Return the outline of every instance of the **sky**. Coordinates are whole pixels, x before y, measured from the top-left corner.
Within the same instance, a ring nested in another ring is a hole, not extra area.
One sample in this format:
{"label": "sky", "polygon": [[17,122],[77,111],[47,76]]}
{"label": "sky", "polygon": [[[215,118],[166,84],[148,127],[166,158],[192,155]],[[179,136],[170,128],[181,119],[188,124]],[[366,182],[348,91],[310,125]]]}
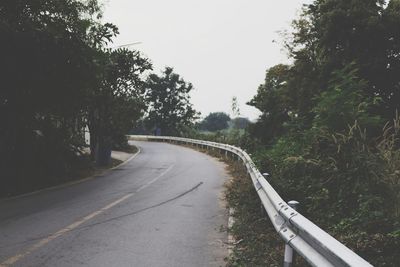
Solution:
{"label": "sky", "polygon": [[291,31],[291,21],[299,16],[302,5],[312,2],[309,0],[176,0],[103,0],[103,21],[113,23],[119,28],[120,34],[116,37],[112,46],[117,46],[135,42],[142,42],[130,47],[140,51],[152,61],[155,72],[159,74],[167,66],[173,67],[175,72],[182,76],[185,81],[192,83],[195,88],[191,94],[191,100],[196,110],[200,111],[202,118],[213,112],[223,111],[231,115],[232,97],[237,97],[241,116],[254,120],[260,115],[258,110],[245,104],[256,94],[258,86],[264,81],[266,70],[277,64],[290,62],[283,48],[283,36],[278,32]]}

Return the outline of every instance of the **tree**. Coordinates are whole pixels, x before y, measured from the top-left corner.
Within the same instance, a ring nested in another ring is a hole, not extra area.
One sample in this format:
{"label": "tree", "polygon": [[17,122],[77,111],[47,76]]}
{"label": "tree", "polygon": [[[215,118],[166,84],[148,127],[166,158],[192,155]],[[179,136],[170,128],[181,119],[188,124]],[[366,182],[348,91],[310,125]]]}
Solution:
{"label": "tree", "polygon": [[327,87],[326,81],[329,81],[333,72],[343,68],[349,64],[354,63],[359,70],[359,77],[367,82],[365,90],[371,97],[378,96],[382,98],[382,105],[375,112],[389,119],[393,117],[395,112],[400,106],[400,96],[399,77],[397,73],[400,67],[400,34],[398,26],[400,22],[400,3],[396,0],[389,1],[377,0],[316,0],[304,10],[302,17],[294,23],[295,29],[292,43],[288,45],[292,55],[297,61],[301,60],[310,62],[312,66],[310,70],[320,91]]}
{"label": "tree", "polygon": [[349,125],[353,125],[356,120],[359,127],[366,129],[369,133],[380,130],[383,123],[380,117],[371,113],[374,106],[378,105],[380,98],[376,97],[372,98],[365,92],[366,82],[358,77],[358,70],[353,63],[340,70],[334,72],[332,78],[328,84],[328,90],[322,93],[317,99],[317,104],[313,109],[314,115],[313,126],[317,128],[325,128],[331,132],[343,132],[348,130]]}
{"label": "tree", "polygon": [[[15,0],[5,0],[0,2],[0,69],[2,77],[0,95],[0,149],[3,153],[0,157],[1,168],[4,172],[2,191],[15,192],[25,186],[38,185],[46,179],[53,179],[70,171],[83,144],[81,133],[84,123],[83,118],[86,100],[96,76],[93,51],[88,42],[88,32],[92,23],[91,17],[99,12],[97,1],[37,0],[39,1]],[[19,167],[14,166],[18,161]]]}
{"label": "tree", "polygon": [[[315,0],[311,5],[305,6],[302,16],[294,24],[295,32],[286,45],[293,60],[292,65],[276,65],[267,71],[265,82],[258,88],[257,95],[248,103],[262,111],[259,121],[250,127],[251,138],[259,142],[253,145],[256,162],[272,174],[270,181],[285,198],[294,198],[303,203],[305,213],[374,264],[379,265],[398,265],[397,252],[391,249],[399,242],[398,213],[392,211],[399,209],[398,187],[399,175],[392,172],[400,165],[398,140],[398,117],[394,115],[400,106],[400,26],[400,2],[396,0],[389,1],[371,0]],[[379,251],[374,250],[376,246],[381,247]]]}
{"label": "tree", "polygon": [[312,127],[315,114],[315,108],[323,95],[334,87],[330,82],[334,79],[337,72],[345,69],[350,65],[357,70],[357,79],[364,82],[360,94],[369,101],[379,101],[378,105],[371,105],[368,111],[387,120],[391,119],[400,107],[400,77],[394,73],[399,71],[400,67],[400,37],[399,28],[393,25],[400,23],[400,4],[396,1],[389,1],[388,6],[384,5],[384,1],[370,0],[366,1],[356,0],[315,0],[311,5],[305,6],[302,16],[292,24],[295,30],[292,37],[286,44],[290,55],[294,60],[291,66],[278,65],[268,69],[265,83],[260,86],[256,96],[248,103],[263,111],[260,119],[250,130],[265,143],[271,143],[278,137],[288,131],[301,131]]}
{"label": "tree", "polygon": [[[81,151],[84,145],[83,130],[87,123],[90,127],[92,136],[91,150],[95,156],[95,146],[100,150],[123,144],[123,135],[128,132],[145,108],[140,91],[144,81],[143,73],[152,67],[149,61],[137,52],[121,49],[113,51],[104,47],[119,33],[117,27],[109,23],[101,23],[101,10],[96,0],[79,1],[75,0],[68,1],[42,0],[35,1],[19,0],[5,0],[0,3],[0,50],[2,83],[0,93],[0,148],[3,153],[0,157],[0,166],[3,170],[6,181],[0,192],[19,192],[24,185],[28,191],[38,186],[56,183],[58,179],[63,179],[84,162]],[[18,161],[19,167],[14,166]]]}
{"label": "tree", "polygon": [[293,95],[288,87],[288,82],[290,74],[290,66],[279,64],[267,70],[266,75],[265,82],[258,87],[257,94],[247,104],[255,107],[261,111],[262,113],[261,117],[251,129],[252,134],[256,136],[264,143],[270,143],[273,141],[284,132],[284,124],[290,120],[291,116],[294,116],[297,112],[293,104]]}
{"label": "tree", "polygon": [[144,100],[141,91],[144,84],[143,74],[152,68],[151,64],[147,58],[142,57],[138,51],[131,51],[127,49],[118,49],[116,50],[105,50],[99,59],[101,70],[98,88],[95,87],[90,98],[89,113],[89,128],[91,135],[91,147],[92,155],[100,165],[107,164],[110,159],[110,151],[112,147],[123,147],[126,143],[125,134],[134,127],[137,120],[142,116],[145,109]]}
{"label": "tree", "polygon": [[148,78],[145,87],[144,94],[145,100],[148,105],[147,114],[145,121],[147,128],[151,130],[160,129],[162,135],[179,135],[183,133],[186,127],[192,126],[194,121],[198,115],[190,101],[190,97],[189,93],[193,90],[192,84],[185,81],[177,74],[173,72],[173,68],[166,67],[161,76],[152,73]]}
{"label": "tree", "polygon": [[248,118],[242,117],[237,117],[233,119],[232,118],[231,124],[232,122],[232,126],[236,129],[246,129],[249,124],[251,124],[250,120]]}
{"label": "tree", "polygon": [[207,116],[200,122],[199,127],[202,130],[210,131],[213,132],[225,129],[229,127],[228,123],[230,119],[229,115],[223,112],[212,112]]}

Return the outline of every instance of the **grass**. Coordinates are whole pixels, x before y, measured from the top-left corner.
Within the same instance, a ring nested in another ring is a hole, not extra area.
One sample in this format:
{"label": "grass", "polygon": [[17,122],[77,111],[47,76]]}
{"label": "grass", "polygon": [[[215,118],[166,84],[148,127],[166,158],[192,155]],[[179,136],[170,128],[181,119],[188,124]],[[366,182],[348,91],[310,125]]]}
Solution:
{"label": "grass", "polygon": [[234,224],[229,230],[236,241],[236,243],[228,260],[227,266],[281,266],[283,261],[284,242],[279,237],[262,208],[261,203],[255,190],[251,180],[240,163],[232,162],[228,165],[232,180],[226,186],[226,199],[229,207],[233,209]]}

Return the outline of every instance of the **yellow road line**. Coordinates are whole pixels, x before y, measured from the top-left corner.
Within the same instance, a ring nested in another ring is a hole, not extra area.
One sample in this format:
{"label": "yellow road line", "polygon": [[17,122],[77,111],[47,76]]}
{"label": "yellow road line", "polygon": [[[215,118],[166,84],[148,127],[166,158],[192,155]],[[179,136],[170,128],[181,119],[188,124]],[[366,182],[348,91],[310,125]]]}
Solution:
{"label": "yellow road line", "polygon": [[[44,188],[31,192],[19,195],[6,198],[0,199],[0,203],[2,201],[8,201],[12,200],[26,197],[44,192],[60,189],[79,184],[93,179],[97,177],[98,174],[80,179],[74,181],[68,182],[62,184]],[[105,169],[102,173],[106,173],[107,171],[115,169],[121,167],[129,162],[137,156],[141,151],[139,147],[137,147],[138,151],[125,161],[118,165],[109,169]],[[1,264],[0,267],[2,267]]]}
{"label": "yellow road line", "polygon": [[129,193],[121,198],[107,205],[99,210],[94,212],[75,222],[60,230],[41,240],[29,248],[24,252],[11,257],[6,260],[0,264],[0,267],[3,267],[11,265],[15,263],[46,244],[60,236],[76,228],[87,221],[99,215],[109,209],[120,203],[135,194],[133,193]]}
{"label": "yellow road line", "polygon": [[82,224],[104,212],[113,207],[132,196],[136,193],[151,185],[173,168],[174,165],[172,165],[162,173],[155,178],[139,188],[135,193],[129,193],[115,201],[92,213],[79,220],[56,232],[41,240],[27,249],[23,252],[15,255],[11,257],[0,263],[0,267],[6,267],[11,265],[15,263],[45,245],[51,241],[68,232],[76,228]]}

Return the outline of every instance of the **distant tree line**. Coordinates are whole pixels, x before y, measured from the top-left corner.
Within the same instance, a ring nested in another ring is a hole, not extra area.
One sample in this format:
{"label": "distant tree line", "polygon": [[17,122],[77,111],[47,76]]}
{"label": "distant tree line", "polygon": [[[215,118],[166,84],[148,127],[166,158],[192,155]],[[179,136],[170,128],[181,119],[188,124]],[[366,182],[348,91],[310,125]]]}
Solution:
{"label": "distant tree line", "polygon": [[146,121],[146,130],[150,131],[156,127],[161,127],[164,133],[177,134],[192,123],[197,115],[189,101],[188,93],[192,90],[192,85],[187,83],[169,68],[160,76],[151,73],[152,63],[139,52],[122,48],[114,49],[108,48],[113,39],[118,33],[118,28],[113,24],[101,22],[101,8],[96,0],[79,1],[75,0],[5,0],[0,2],[0,64],[1,68],[0,95],[0,167],[2,171],[1,178],[0,195],[17,193],[66,180],[76,170],[83,167],[89,159],[83,155],[85,126],[89,128],[91,160],[105,166],[110,160],[110,152],[112,148],[121,149],[127,145],[125,134],[135,127],[139,119]]}
{"label": "distant tree line", "polygon": [[229,128],[240,129],[246,129],[246,128],[250,123],[250,121],[246,118],[242,117],[238,117],[231,119],[231,118],[227,113],[221,112],[212,112],[203,119],[197,124],[197,128],[201,131],[205,131],[214,132],[224,130]]}

